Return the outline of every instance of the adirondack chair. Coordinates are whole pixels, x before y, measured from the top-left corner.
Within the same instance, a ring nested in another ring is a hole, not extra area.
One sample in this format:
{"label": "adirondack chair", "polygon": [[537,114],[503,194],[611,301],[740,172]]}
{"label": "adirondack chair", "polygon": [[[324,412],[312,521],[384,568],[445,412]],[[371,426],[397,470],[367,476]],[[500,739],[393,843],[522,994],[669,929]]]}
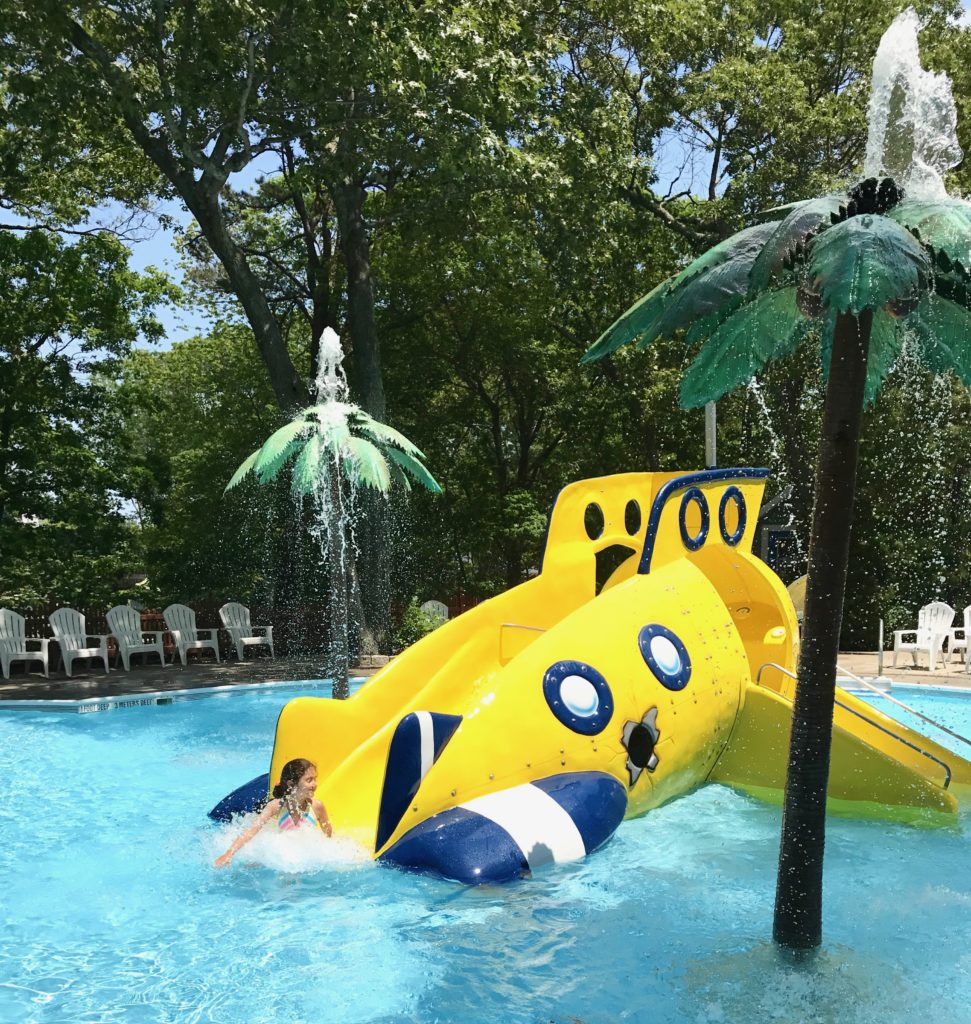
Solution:
{"label": "adirondack chair", "polygon": [[[943,602],[933,602],[920,609],[918,617],[918,626],[916,630],[899,630],[894,632],[893,666],[896,667],[898,651],[910,651],[916,667],[918,652],[926,651],[928,655],[930,671],[934,672],[938,657],[942,655],[943,642],[948,636],[955,614],[955,610]],[[914,639],[905,641],[903,637],[913,637]]]}
{"label": "adirondack chair", "polygon": [[[171,604],[163,610],[164,619],[178,650],[183,667],[187,662],[187,651],[212,648],[217,664],[220,660],[217,629],[197,630],[195,612],[184,604]],[[200,634],[208,634],[209,639],[202,639]]]}
{"label": "adirondack chair", "polygon": [[[221,620],[235,646],[238,659],[243,660],[246,645],[265,645],[269,647],[271,657],[275,657],[273,645],[273,626],[252,626],[250,622],[250,612],[248,608],[236,602],[227,602],[219,610]],[[262,635],[258,635],[256,631],[262,631]]]}
{"label": "adirondack chair", "polygon": [[[158,653],[161,665],[165,665],[163,638],[164,631],[143,631],[141,624],[141,618],[138,610],[126,605],[120,605],[110,609],[106,616],[110,629],[118,644],[118,652],[123,662],[125,670],[130,672],[130,655],[137,653]],[[153,641],[145,641],[148,636],[154,637]]]}
{"label": "adirondack chair", "polygon": [[960,657],[959,652],[963,650],[966,663],[967,657],[968,640],[971,635],[971,604],[963,609],[963,626],[953,628],[949,631],[948,648],[948,662],[952,661],[956,655]]}
{"label": "adirondack chair", "polygon": [[[86,634],[85,616],[74,609],[60,608],[48,617],[55,639],[59,646],[66,674],[70,677],[72,673],[72,663],[77,658],[102,658],[106,673],[110,672],[108,661],[108,651],[107,642],[110,634]],[[93,647],[86,646],[88,639],[98,639],[98,645]]]}
{"label": "adirondack chair", "polygon": [[[25,637],[25,618],[8,608],[0,608],[0,666],[4,679],[9,679],[10,664],[14,661],[41,661],[45,678],[49,678],[48,667],[50,638]],[[37,644],[40,648],[35,650],[28,649],[28,644]]]}

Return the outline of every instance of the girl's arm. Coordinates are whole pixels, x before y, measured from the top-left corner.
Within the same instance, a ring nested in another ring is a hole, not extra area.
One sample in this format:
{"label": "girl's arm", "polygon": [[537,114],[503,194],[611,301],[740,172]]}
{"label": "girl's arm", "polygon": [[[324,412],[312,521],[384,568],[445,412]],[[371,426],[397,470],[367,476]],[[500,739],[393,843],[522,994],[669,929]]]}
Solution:
{"label": "girl's arm", "polygon": [[325,836],[331,837],[334,832],[325,807],[321,801],[314,799],[312,802],[315,815]]}
{"label": "girl's arm", "polygon": [[247,830],[234,840],[229,849],[214,862],[214,867],[221,868],[229,865],[236,853],[258,833],[279,811],[281,802],[278,798],[268,802],[260,814],[258,820]]}

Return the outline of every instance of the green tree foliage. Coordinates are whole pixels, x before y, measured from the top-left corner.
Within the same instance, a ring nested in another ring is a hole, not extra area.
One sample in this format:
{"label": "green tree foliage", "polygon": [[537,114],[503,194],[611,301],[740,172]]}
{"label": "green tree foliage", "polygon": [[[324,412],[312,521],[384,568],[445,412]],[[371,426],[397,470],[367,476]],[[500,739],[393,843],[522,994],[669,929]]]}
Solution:
{"label": "green tree foliage", "polygon": [[138,543],[132,525],[125,516],[111,440],[117,426],[106,403],[107,385],[136,339],[159,340],[162,330],[151,310],[171,293],[160,276],[134,274],[127,266],[128,252],[110,235],[87,236],[68,246],[49,232],[35,230],[22,235],[0,231],[0,552],[0,601],[22,605],[53,597],[66,601],[102,601],[133,568],[132,548]]}

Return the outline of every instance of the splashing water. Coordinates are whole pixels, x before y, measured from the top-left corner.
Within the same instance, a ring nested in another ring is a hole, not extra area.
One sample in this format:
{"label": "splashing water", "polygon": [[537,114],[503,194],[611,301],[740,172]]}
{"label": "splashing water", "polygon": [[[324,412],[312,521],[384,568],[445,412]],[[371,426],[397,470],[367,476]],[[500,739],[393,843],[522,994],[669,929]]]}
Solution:
{"label": "splashing water", "polygon": [[[352,476],[347,488],[341,486],[342,471],[341,460],[348,457],[343,451],[334,449],[331,472],[318,474],[312,494],[316,517],[311,532],[330,571],[328,602],[329,621],[328,670],[335,674],[338,687],[346,678],[349,665],[349,630],[361,624],[349,622],[350,611],[351,561],[358,553],[355,542],[356,492]],[[328,326],[324,331],[320,341],[315,388],[318,419],[326,432],[342,426],[347,429],[348,418],[360,408],[349,401],[349,390],[342,364],[343,352],[338,334]]]}
{"label": "splashing water", "polygon": [[917,35],[919,27],[918,15],[911,7],[897,16],[882,38],[874,59],[868,117],[868,135],[863,177],[891,176],[910,198],[939,199],[947,197],[943,177],[946,171],[960,162],[963,156],[956,134],[957,114],[948,75],[926,71],[921,67]]}

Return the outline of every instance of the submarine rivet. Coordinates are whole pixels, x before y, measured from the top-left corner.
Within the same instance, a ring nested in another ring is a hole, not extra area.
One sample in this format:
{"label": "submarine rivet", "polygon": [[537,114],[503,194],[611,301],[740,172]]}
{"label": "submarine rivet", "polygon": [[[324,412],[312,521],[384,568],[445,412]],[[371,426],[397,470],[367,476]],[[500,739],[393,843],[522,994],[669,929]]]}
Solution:
{"label": "submarine rivet", "polygon": [[457,792],[456,788],[451,791],[451,796],[456,796]]}
{"label": "submarine rivet", "polygon": [[561,760],[561,766],[565,766],[566,765],[566,761],[565,760]]}
{"label": "submarine rivet", "polygon": [[494,773],[490,773],[489,775],[489,779],[492,780],[494,780]]}
{"label": "submarine rivet", "polygon": [[413,809],[413,812],[417,813],[418,809],[418,807],[417,806],[413,806],[412,811]]}

